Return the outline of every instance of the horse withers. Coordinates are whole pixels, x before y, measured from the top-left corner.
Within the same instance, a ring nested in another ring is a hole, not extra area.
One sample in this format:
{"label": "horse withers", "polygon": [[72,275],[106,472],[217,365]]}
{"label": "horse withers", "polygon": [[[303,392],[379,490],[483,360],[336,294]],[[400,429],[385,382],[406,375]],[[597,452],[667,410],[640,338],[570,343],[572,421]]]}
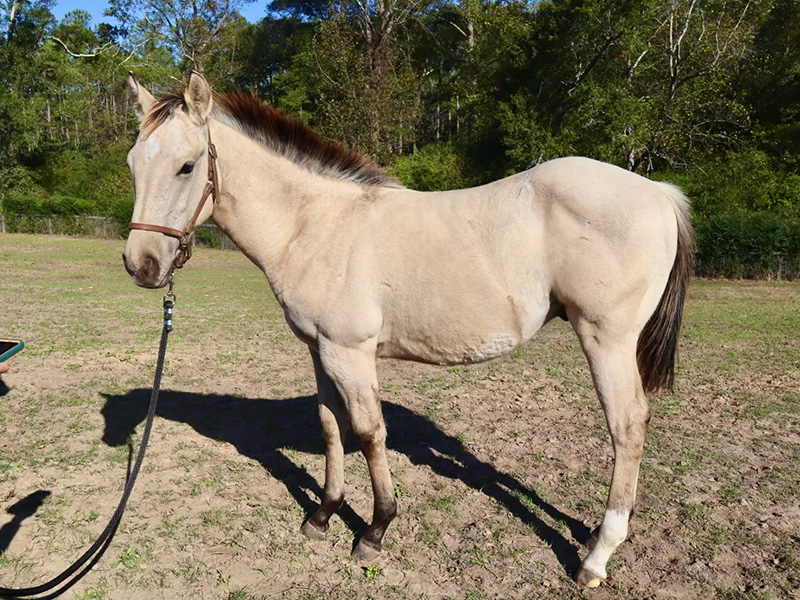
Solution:
{"label": "horse withers", "polygon": [[[369,467],[374,497],[373,520],[352,552],[367,560],[380,552],[384,533],[397,512],[385,447],[386,433],[380,405],[375,359],[389,357],[446,365],[482,362],[515,350],[556,315],[568,319],[587,358],[612,439],[615,461],[604,519],[575,578],[581,584],[593,588],[606,578],[606,562],[625,537],[635,501],[639,467],[650,413],[646,393],[673,386],[675,355],[686,287],[691,273],[693,242],[687,198],[674,186],[653,182],[623,169],[585,158],[561,158],[476,189],[421,193],[404,188],[358,152],[317,136],[303,124],[242,93],[214,96],[203,76],[193,72],[184,92],[155,99],[131,76],[129,81],[140,122],[139,136],[127,159],[135,185],[134,222],[158,226],[131,231],[124,254],[124,264],[138,286],[164,287],[180,249],[179,237],[158,230],[185,232],[187,222],[212,219],[265,274],[293,332],[308,345],[315,371],[326,461],[324,492],[319,509],[302,525],[304,534],[320,539],[344,500],[343,439],[352,428]],[[216,180],[214,194],[205,193],[212,169]]]}

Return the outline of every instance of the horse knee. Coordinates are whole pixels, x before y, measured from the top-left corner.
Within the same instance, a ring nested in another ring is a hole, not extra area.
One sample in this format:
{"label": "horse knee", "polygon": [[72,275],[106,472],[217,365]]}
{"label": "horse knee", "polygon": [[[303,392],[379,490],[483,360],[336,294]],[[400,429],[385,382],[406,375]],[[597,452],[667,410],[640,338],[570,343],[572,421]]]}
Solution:
{"label": "horse knee", "polygon": [[386,436],[386,431],[384,426],[381,424],[370,428],[356,432],[360,448],[365,455],[370,454],[377,448],[382,448],[385,446]]}
{"label": "horse knee", "polygon": [[322,433],[321,437],[326,448],[341,446],[343,442],[342,435],[336,423],[331,424],[324,424],[322,427]]}
{"label": "horse knee", "polygon": [[622,410],[606,411],[609,418],[609,429],[616,452],[621,452],[641,458],[647,430],[650,419],[650,411],[648,403],[631,403]]}
{"label": "horse knee", "polygon": [[646,422],[639,420],[627,420],[623,426],[616,431],[612,433],[616,448],[620,450],[626,450],[630,452],[641,454],[642,452],[646,435],[647,426]]}
{"label": "horse knee", "polygon": [[385,444],[386,438],[386,430],[379,406],[376,411],[366,411],[360,410],[351,415],[352,428],[359,442],[360,448],[364,451],[374,447],[381,447]]}

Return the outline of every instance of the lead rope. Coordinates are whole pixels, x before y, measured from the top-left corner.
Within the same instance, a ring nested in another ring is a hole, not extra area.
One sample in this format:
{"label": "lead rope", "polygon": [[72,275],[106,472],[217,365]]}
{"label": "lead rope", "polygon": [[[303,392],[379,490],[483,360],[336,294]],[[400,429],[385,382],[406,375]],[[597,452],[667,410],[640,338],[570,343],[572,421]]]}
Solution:
{"label": "lead rope", "polygon": [[[16,589],[0,587],[0,598],[8,599],[25,598],[46,593],[65,582],[64,587],[36,600],[55,598],[65,592],[84,576],[97,562],[110,544],[120,522],[135,483],[144,458],[156,410],[168,337],[172,329],[172,317],[176,297],[173,291],[173,271],[169,273],[169,288],[163,299],[164,320],[154,380],[146,422],[136,460],[126,476],[126,482],[121,499],[109,523],[91,547],[69,567],[59,575],[45,583],[32,587]],[[66,581],[88,562],[88,566],[71,580]]]}

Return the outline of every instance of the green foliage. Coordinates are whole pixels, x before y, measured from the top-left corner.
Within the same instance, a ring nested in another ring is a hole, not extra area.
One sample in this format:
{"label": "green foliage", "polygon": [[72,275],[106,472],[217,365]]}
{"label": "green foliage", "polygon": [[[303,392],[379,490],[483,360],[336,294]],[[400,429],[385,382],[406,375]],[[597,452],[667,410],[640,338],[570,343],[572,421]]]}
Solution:
{"label": "green foliage", "polygon": [[92,212],[94,207],[92,203],[83,199],[63,195],[59,193],[47,194],[31,192],[25,193],[12,192],[6,198],[4,205],[5,211],[18,214],[39,215],[63,215],[88,214]]}
{"label": "green foliage", "polygon": [[353,26],[346,14],[334,12],[328,19],[321,23],[316,34],[305,49],[295,57],[292,68],[283,81],[290,104],[299,110],[310,104],[312,110],[305,114],[320,133],[358,148],[362,152],[385,164],[389,162],[393,153],[409,136],[409,124],[415,120],[417,107],[415,100],[417,83],[406,54],[397,51],[388,40],[376,47],[370,45],[359,29]]}
{"label": "green foliage", "polygon": [[115,564],[121,564],[130,569],[138,567],[145,559],[145,556],[138,548],[130,547],[121,554],[121,559]]}
{"label": "green foliage", "polygon": [[280,18],[269,15],[253,26],[248,33],[249,40],[246,45],[241,71],[236,78],[236,85],[250,89],[269,102],[295,112],[300,112],[308,98],[307,91],[300,81],[291,78],[287,72],[292,65],[292,59],[306,48],[313,37],[314,29],[312,24],[294,17]]}
{"label": "green foliage", "polygon": [[127,223],[130,219],[133,204],[130,177],[125,162],[128,143],[117,143],[107,146],[97,157],[71,148],[45,159],[43,165],[31,174],[37,178],[23,186],[18,186],[4,195],[2,209],[8,213],[31,215],[88,215],[112,217],[121,223]]}
{"label": "green foliage", "polygon": [[[576,0],[483,2],[472,0],[458,2],[274,0],[261,22],[249,24],[235,12],[244,0],[220,4],[212,1],[110,0],[110,11],[123,25],[93,24],[85,10],[73,10],[59,22],[51,15],[52,0],[21,0],[12,19],[10,3],[0,3],[0,208],[15,224],[36,229],[35,220],[14,215],[84,215],[111,216],[122,225],[130,218],[132,194],[124,157],[137,132],[124,81],[129,69],[156,95],[175,85],[189,67],[202,68],[218,93],[242,87],[307,121],[318,132],[355,147],[389,168],[408,187],[421,190],[453,189],[483,183],[567,154],[589,156],[681,185],[692,199],[700,238],[700,273],[734,276],[777,275],[776,255],[784,273],[792,273],[800,204],[800,4],[794,0],[767,0],[755,3],[738,0]],[[207,243],[220,244],[215,232],[202,232]]]}
{"label": "green foliage", "polygon": [[656,133],[656,125],[651,117],[657,112],[651,99],[634,93],[629,87],[618,83],[598,83],[591,80],[574,92],[573,99],[577,105],[574,111],[565,118],[563,127],[564,137],[571,139],[575,154],[594,158],[622,166],[632,167],[636,157],[647,155],[648,145]]}
{"label": "green foliage", "polygon": [[544,161],[573,153],[566,139],[555,137],[546,125],[546,120],[536,106],[532,104],[526,94],[516,93],[509,102],[500,104],[498,114],[499,126],[503,134],[503,142],[507,149],[506,154],[511,161],[507,174],[530,168]]}
{"label": "green foliage", "polygon": [[707,163],[702,170],[698,168],[688,171],[667,171],[656,174],[658,179],[664,179],[680,185],[691,199],[697,240],[696,274],[706,277],[744,278],[774,278],[795,279],[800,277],[800,175],[787,171],[764,151],[751,149],[741,152],[729,152]]}
{"label": "green foliage", "polygon": [[739,212],[695,219],[695,231],[697,238],[696,271],[698,275],[706,277],[743,278],[758,278],[777,277],[794,279],[800,277],[800,222],[787,220],[773,213],[752,213]]}
{"label": "green foliage", "polygon": [[382,568],[372,565],[368,565],[363,568],[366,580],[375,580],[379,578],[382,572]]}
{"label": "green foliage", "polygon": [[693,213],[700,218],[740,211],[756,212],[767,211],[790,218],[800,218],[800,175],[787,171],[776,161],[763,151],[754,148],[741,152],[729,152],[708,162],[704,167],[686,171],[675,170],[658,173],[657,178],[667,180],[680,185],[692,200]]}
{"label": "green foliage", "polygon": [[412,153],[396,158],[392,166],[392,172],[400,181],[405,186],[418,191],[449,190],[463,188],[469,185],[464,170],[463,160],[452,144],[437,144],[426,146],[419,150],[415,147]]}

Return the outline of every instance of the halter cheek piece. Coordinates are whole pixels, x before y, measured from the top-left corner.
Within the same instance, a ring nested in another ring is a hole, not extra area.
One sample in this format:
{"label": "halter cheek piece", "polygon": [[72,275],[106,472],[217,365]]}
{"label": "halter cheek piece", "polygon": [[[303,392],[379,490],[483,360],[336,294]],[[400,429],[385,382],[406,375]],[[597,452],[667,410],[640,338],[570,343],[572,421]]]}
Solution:
{"label": "halter cheek piece", "polygon": [[183,231],[159,225],[132,222],[128,225],[130,230],[141,230],[157,232],[179,240],[178,252],[173,264],[174,268],[181,268],[191,257],[192,253],[191,236],[197,228],[197,220],[210,194],[213,203],[218,203],[219,188],[216,164],[217,155],[215,146],[212,142],[209,129],[208,134],[208,178],[200,200],[188,224]]}

